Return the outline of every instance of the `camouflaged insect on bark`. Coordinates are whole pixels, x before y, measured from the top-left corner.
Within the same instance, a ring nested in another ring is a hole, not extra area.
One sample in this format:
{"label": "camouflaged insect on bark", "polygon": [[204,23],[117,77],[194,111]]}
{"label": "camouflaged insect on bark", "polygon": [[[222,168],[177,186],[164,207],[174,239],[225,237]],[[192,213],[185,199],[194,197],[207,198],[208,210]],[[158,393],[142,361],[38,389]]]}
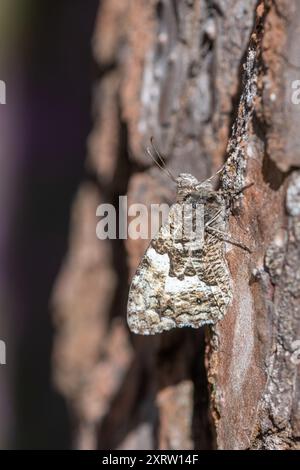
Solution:
{"label": "camouflaged insect on bark", "polygon": [[[224,251],[224,235],[226,235],[226,200],[222,191],[215,191],[209,181],[200,184],[191,174],[181,174],[177,179],[177,203],[171,207],[167,223],[162,226],[158,234],[151,242],[137,270],[130,287],[128,303],[128,324],[132,332],[145,335],[158,333],[178,327],[188,327],[197,328],[207,324],[214,324],[224,316],[232,298],[231,282],[230,275]],[[202,246],[192,250],[188,239],[177,237],[177,232],[184,233],[183,228],[178,226],[178,212],[182,211],[185,203],[191,204],[195,208],[202,204],[204,211],[204,237]]]}

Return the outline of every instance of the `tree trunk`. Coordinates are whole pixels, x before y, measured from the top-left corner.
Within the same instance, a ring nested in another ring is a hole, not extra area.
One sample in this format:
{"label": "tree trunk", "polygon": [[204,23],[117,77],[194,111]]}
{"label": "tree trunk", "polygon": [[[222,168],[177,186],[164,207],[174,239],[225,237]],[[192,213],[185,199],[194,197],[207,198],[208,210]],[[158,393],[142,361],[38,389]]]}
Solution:
{"label": "tree trunk", "polygon": [[[296,0],[214,0],[103,0],[100,4],[93,41],[93,48],[99,74],[94,89],[94,126],[88,142],[87,175],[79,190],[73,209],[69,251],[55,288],[53,300],[56,335],[54,350],[54,368],[56,384],[69,402],[75,426],[74,446],[79,448],[160,449],[299,449],[300,425],[299,395],[300,331],[300,174],[300,138],[296,126],[299,109],[294,81],[299,77],[300,58],[298,52],[300,6]],[[96,206],[102,202],[111,202],[118,206],[118,195],[126,194],[132,203],[174,202],[174,187],[143,152],[153,135],[173,174],[189,171],[201,181],[214,173],[228,159],[220,183],[223,189],[237,190],[247,183],[254,183],[238,200],[229,219],[229,234],[251,248],[250,254],[236,246],[226,244],[226,255],[232,277],[233,301],[224,319],[209,329],[173,331],[152,337],[131,336],[126,325],[126,303],[129,283],[148,244],[147,240],[96,240]]]}

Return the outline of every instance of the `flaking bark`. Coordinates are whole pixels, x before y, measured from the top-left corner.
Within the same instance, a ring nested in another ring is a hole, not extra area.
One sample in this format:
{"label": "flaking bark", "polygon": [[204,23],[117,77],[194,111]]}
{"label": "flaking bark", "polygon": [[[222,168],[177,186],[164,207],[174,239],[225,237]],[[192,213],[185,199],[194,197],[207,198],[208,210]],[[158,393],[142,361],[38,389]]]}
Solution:
{"label": "flaking bark", "polygon": [[[299,108],[291,102],[292,84],[300,70],[300,60],[295,44],[299,44],[299,6],[297,1],[215,0],[151,0],[103,0],[100,5],[93,41],[94,54],[99,68],[99,79],[95,82],[94,99],[95,123],[89,139],[88,166],[95,178],[81,186],[75,202],[69,252],[54,293],[54,314],[57,330],[54,352],[54,371],[57,384],[71,406],[72,414],[77,424],[75,440],[78,447],[106,448],[231,449],[282,449],[299,448],[300,424],[299,340],[300,252],[300,161],[297,125]],[[95,240],[95,206],[102,201],[116,203],[119,194],[127,194],[130,202],[156,203],[174,200],[174,188],[143,153],[152,134],[165,156],[172,173],[188,172],[203,180],[219,168],[227,157],[228,162],[220,184],[222,188],[235,190],[248,183],[254,183],[237,201],[230,219],[230,234],[252,248],[252,254],[228,244],[226,254],[233,281],[233,303],[225,317],[213,330],[206,330],[206,354],[203,331],[175,331],[151,338],[130,336],[125,321],[128,284],[148,244],[146,240],[101,242]]]}

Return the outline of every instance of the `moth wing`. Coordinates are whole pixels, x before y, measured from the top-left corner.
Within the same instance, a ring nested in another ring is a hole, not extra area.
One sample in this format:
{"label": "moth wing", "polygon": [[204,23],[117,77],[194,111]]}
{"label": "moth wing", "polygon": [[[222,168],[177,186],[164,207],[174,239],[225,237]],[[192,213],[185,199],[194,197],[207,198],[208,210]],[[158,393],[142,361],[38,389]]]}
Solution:
{"label": "moth wing", "polygon": [[177,325],[168,315],[161,314],[163,308],[166,282],[170,269],[170,259],[167,252],[159,253],[154,247],[159,242],[168,243],[170,236],[167,224],[163,225],[156,236],[151,242],[143,257],[139,266],[133,278],[129,291],[127,310],[127,320],[130,330],[135,333],[146,335],[159,333],[165,330],[169,330]]}
{"label": "moth wing", "polygon": [[209,285],[202,280],[201,256],[197,256],[197,263],[191,262],[195,267],[194,272],[182,276],[170,275],[171,265],[173,270],[177,263],[182,265],[182,258],[186,261],[185,266],[188,267],[192,260],[183,252],[174,250],[174,242],[168,231],[166,224],[151,242],[133,278],[129,291],[127,311],[127,320],[130,330],[137,334],[147,335],[160,333],[176,327],[187,327],[198,328],[205,324],[213,324],[223,316],[217,301],[221,291],[217,285]]}

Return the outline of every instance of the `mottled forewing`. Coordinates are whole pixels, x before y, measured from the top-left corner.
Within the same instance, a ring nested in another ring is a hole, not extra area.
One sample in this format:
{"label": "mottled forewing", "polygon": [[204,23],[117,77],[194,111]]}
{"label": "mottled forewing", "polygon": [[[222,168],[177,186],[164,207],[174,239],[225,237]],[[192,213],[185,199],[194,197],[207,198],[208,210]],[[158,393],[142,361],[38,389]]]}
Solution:
{"label": "mottled forewing", "polygon": [[[204,246],[200,249],[190,251],[187,240],[177,238],[176,234],[181,232],[178,226],[178,211],[181,207],[176,204],[171,207],[167,224],[162,227],[157,235],[151,242],[133,278],[129,293],[127,314],[128,324],[132,332],[145,335],[154,334],[177,327],[190,327],[197,328],[205,324],[213,324],[224,316],[226,307],[231,299],[230,280],[228,268],[224,255],[224,243],[217,237],[210,233],[205,233]],[[214,222],[215,227],[223,223],[223,216],[221,212],[219,216]],[[213,210],[211,214],[206,214],[206,219],[214,215]]]}

